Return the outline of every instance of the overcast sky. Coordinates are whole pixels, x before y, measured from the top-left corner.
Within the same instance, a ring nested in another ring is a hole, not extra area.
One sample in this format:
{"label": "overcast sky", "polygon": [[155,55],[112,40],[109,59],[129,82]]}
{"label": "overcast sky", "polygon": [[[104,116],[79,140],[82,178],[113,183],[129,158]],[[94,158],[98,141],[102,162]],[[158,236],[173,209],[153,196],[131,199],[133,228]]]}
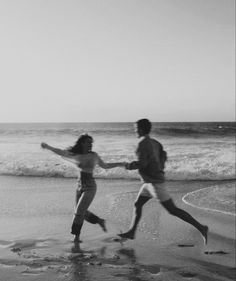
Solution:
{"label": "overcast sky", "polygon": [[27,0],[0,0],[0,122],[65,122],[96,121],[134,121],[139,118],[147,117],[154,121],[233,121],[235,117],[235,11],[235,0]]}

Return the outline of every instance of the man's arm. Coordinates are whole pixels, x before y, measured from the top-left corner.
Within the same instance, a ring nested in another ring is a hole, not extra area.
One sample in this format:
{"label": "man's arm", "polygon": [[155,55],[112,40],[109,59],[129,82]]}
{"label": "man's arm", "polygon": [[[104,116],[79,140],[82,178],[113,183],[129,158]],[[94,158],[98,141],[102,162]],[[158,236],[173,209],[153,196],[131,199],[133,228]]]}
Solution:
{"label": "man's arm", "polygon": [[145,145],[144,143],[139,145],[137,149],[137,160],[127,164],[126,167],[126,169],[131,170],[140,169],[144,169],[148,164],[148,149]]}

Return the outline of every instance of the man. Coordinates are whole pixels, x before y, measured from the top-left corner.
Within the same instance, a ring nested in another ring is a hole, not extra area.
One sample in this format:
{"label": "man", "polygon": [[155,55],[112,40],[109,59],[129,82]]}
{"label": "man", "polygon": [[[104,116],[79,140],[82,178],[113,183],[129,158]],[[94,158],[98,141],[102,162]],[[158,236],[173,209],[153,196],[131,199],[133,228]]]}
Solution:
{"label": "man", "polygon": [[203,225],[193,218],[190,214],[176,206],[165,187],[164,168],[165,162],[167,159],[167,155],[162,146],[158,141],[149,136],[152,124],[148,119],[141,119],[136,122],[135,130],[139,139],[141,137],[136,153],[138,160],[127,164],[125,169],[131,170],[138,169],[140,175],[144,183],[143,184],[139,192],[135,203],[134,214],[130,228],[127,232],[119,234],[120,237],[130,239],[134,239],[137,227],[142,215],[142,209],[144,205],[149,199],[154,198],[158,199],[164,208],[171,214],[189,223],[199,230],[204,240],[207,245],[208,226]]}

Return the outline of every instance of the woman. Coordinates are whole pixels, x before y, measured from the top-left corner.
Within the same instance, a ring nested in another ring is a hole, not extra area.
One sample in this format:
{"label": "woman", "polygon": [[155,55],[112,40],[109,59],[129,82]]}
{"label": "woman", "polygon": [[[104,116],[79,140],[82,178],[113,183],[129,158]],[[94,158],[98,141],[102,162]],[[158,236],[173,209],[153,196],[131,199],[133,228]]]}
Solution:
{"label": "woman", "polygon": [[84,220],[85,220],[93,224],[99,224],[104,231],[106,231],[105,220],[100,218],[88,210],[89,207],[96,193],[96,188],[97,188],[95,180],[93,176],[93,170],[97,164],[104,169],[108,169],[116,167],[125,167],[126,163],[124,162],[110,163],[106,163],[101,159],[97,153],[92,151],[93,138],[87,134],[82,134],[78,139],[74,146],[67,148],[69,149],[64,150],[53,147],[45,143],[41,143],[41,147],[44,149],[47,149],[51,151],[76,164],[76,165],[80,170],[80,178],[78,182],[78,187],[76,191],[76,206],[72,226],[71,234],[75,235],[74,242],[81,242],[80,238],[80,234],[81,230]]}

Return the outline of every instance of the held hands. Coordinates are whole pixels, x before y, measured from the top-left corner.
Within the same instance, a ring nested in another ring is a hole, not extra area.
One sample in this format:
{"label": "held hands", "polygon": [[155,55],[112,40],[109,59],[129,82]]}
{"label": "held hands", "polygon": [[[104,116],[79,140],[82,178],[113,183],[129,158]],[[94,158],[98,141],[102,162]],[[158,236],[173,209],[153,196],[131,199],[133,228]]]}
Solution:
{"label": "held hands", "polygon": [[127,164],[127,162],[118,162],[117,165],[119,167],[124,167],[125,168]]}
{"label": "held hands", "polygon": [[126,168],[124,169],[129,169],[130,167],[130,163],[126,162],[120,162],[120,164],[119,162],[120,166]]}
{"label": "held hands", "polygon": [[138,162],[136,161],[132,161],[134,162],[126,163],[125,168],[128,170],[132,170],[140,168],[139,167]]}
{"label": "held hands", "polygon": [[126,167],[128,163],[126,162],[118,162],[117,165],[118,167],[122,167],[126,168]]}

